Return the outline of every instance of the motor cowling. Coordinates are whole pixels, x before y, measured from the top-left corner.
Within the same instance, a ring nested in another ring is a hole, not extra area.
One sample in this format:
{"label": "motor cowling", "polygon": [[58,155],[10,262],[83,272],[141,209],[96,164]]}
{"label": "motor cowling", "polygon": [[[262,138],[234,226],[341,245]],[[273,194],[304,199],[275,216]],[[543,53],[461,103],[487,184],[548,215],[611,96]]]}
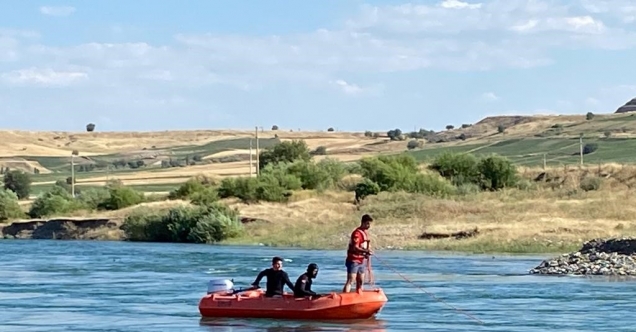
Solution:
{"label": "motor cowling", "polygon": [[233,292],[233,287],[234,285],[232,281],[228,279],[218,278],[213,279],[209,280],[207,293],[209,294],[218,293],[229,293]]}

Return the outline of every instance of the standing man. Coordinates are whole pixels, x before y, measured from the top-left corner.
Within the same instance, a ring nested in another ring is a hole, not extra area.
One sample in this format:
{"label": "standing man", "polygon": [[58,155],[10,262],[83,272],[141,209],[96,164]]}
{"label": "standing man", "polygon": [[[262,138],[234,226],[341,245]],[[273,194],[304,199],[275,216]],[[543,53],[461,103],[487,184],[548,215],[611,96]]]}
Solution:
{"label": "standing man", "polygon": [[349,292],[354,279],[356,280],[356,292],[362,290],[362,286],[364,278],[364,259],[372,255],[369,245],[370,240],[367,232],[373,220],[371,216],[366,214],[361,217],[361,224],[352,232],[347,252],[347,256],[345,264],[347,271],[347,279],[342,292]]}

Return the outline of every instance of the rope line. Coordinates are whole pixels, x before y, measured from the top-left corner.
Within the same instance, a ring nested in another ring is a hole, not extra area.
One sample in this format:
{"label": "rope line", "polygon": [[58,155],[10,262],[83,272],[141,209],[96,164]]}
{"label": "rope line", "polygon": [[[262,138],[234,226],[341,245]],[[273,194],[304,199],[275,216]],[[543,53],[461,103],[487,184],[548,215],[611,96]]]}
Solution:
{"label": "rope line", "polygon": [[[391,270],[402,278],[406,281],[422,291],[436,300],[444,304],[458,312],[463,314],[475,320],[481,324],[484,324],[484,322],[472,315],[447,303],[433,294],[427,291],[422,287],[416,284],[404,276],[399,272],[385,262],[376,255],[373,256],[382,264]],[[371,266],[370,259],[369,257],[367,266],[370,271]]]}

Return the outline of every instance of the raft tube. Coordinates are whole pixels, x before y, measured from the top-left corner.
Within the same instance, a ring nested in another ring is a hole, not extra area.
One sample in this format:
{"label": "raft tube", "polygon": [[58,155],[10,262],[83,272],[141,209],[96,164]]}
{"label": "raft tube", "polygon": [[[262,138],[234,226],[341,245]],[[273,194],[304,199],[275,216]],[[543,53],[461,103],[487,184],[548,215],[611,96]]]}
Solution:
{"label": "raft tube", "polygon": [[358,292],[340,293],[332,293],[316,299],[302,298],[294,298],[293,294],[286,293],[281,297],[265,297],[263,290],[259,289],[233,295],[217,294],[207,294],[200,300],[199,307],[200,314],[204,317],[247,318],[262,318],[308,320],[346,320],[371,318],[379,312],[388,300],[382,289],[366,290]]}

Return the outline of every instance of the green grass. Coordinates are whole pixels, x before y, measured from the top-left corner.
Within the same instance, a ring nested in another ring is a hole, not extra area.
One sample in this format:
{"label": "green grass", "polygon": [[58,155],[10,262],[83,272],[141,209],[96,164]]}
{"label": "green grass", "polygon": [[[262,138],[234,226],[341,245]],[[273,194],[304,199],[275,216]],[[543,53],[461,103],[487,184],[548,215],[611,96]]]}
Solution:
{"label": "green grass", "polygon": [[[211,142],[203,145],[198,145],[182,146],[172,149],[168,149],[165,153],[165,157],[176,159],[183,159],[188,156],[192,157],[195,155],[205,156],[233,149],[249,149],[249,138],[239,138]],[[30,161],[36,161],[49,170],[54,172],[50,174],[33,174],[33,181],[38,182],[62,180],[71,175],[70,169],[71,157],[50,157],[28,156],[20,156],[17,158],[23,158]],[[167,171],[171,168],[162,168],[159,166],[145,166],[138,169],[122,168],[116,169],[112,166],[110,171],[103,169],[86,172],[76,172],[76,179],[88,178],[103,175],[109,173],[114,176],[121,174],[128,174],[141,171]],[[131,160],[135,159],[119,154],[107,154],[109,155],[93,156],[89,157],[98,164],[110,165],[117,160]],[[259,139],[259,148],[264,149],[273,147],[281,141],[277,138]],[[254,140],[252,148],[256,148]]]}
{"label": "green grass", "polygon": [[[167,184],[157,183],[158,184],[138,185],[129,185],[127,186],[142,192],[167,192],[173,190],[181,185],[178,183]],[[52,184],[48,184],[44,185],[32,185],[30,195],[36,196],[49,190],[55,185]],[[84,190],[96,188],[103,188],[103,186],[95,185],[83,185],[79,184],[75,187],[80,190]]]}
{"label": "green grass", "polygon": [[[429,161],[439,154],[446,152],[452,152],[459,153],[472,151],[472,153],[478,156],[497,154],[507,157],[518,165],[529,166],[542,166],[545,153],[548,166],[571,164],[578,164],[580,160],[579,153],[579,138],[515,138],[501,141],[491,145],[479,144],[474,144],[446,147],[430,148],[408,152],[419,161]],[[598,143],[598,149],[593,153],[584,155],[584,163],[608,163],[612,162],[621,163],[631,163],[636,162],[636,154],[631,152],[636,150],[636,139],[626,138],[605,138],[601,139],[595,138],[590,139],[584,138],[583,143]]]}
{"label": "green grass", "polygon": [[[181,157],[190,156],[198,154],[204,156],[234,149],[249,149],[250,138],[239,138],[237,139],[232,139],[215,141],[202,145],[183,146],[169,150],[171,151],[175,157]],[[281,142],[278,138],[272,138],[270,139],[259,139],[259,148],[263,149],[271,147]],[[256,141],[252,139],[253,148],[256,149]]]}

